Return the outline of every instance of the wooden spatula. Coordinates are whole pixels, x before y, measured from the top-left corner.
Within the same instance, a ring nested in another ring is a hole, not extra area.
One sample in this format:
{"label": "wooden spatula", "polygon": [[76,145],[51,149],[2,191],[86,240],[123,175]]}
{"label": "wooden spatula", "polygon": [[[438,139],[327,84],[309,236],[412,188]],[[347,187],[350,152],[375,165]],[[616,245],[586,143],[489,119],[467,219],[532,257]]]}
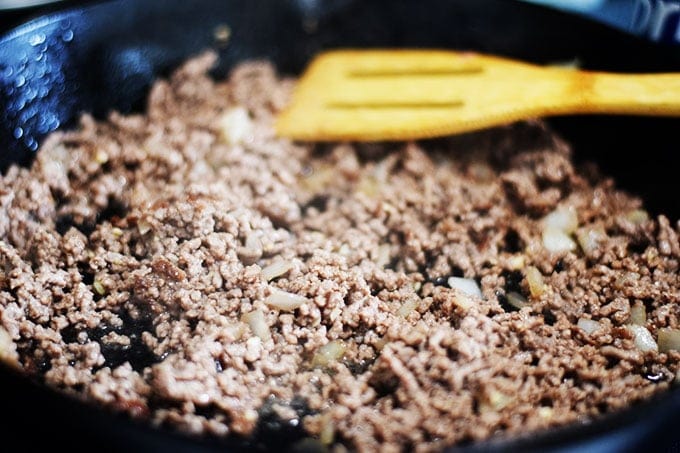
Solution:
{"label": "wooden spatula", "polygon": [[316,141],[339,140],[386,140],[427,138],[475,130],[528,118],[563,114],[601,113],[680,116],[680,73],[650,74],[619,74],[583,71],[564,67],[539,66],[497,57],[466,52],[419,50],[342,50],[321,54],[311,64],[300,80],[290,105],[277,119],[276,128],[279,135],[295,139]]}

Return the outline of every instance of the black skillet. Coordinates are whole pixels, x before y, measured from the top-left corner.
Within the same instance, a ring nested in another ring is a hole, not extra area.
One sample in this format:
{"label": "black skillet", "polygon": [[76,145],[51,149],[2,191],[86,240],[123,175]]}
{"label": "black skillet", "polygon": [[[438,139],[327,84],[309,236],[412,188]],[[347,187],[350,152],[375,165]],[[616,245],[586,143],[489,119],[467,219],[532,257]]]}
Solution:
{"label": "black skillet", "polygon": [[[505,0],[235,0],[161,1],[121,0],[52,11],[5,34],[0,40],[0,168],[15,163],[27,164],[45,134],[58,127],[70,127],[80,111],[90,111],[100,116],[113,109],[126,111],[144,108],[144,95],[155,76],[163,75],[192,54],[209,47],[218,48],[222,59],[214,74],[221,77],[235,62],[252,57],[272,59],[284,73],[297,73],[318,50],[337,47],[435,47],[484,51],[541,63],[577,61],[585,68],[616,71],[680,71],[680,48],[660,47],[588,21],[531,5]],[[293,444],[302,434],[294,428],[284,429],[272,419],[261,425],[254,440],[225,442],[192,439],[164,429],[155,429],[66,398],[5,368],[0,368],[1,442],[18,442],[22,449],[66,447],[111,451],[209,451],[255,447],[278,451]],[[577,159],[593,160],[622,187],[643,197],[652,213],[665,213],[676,221],[680,214],[680,204],[676,199],[680,158],[677,149],[679,119],[592,116],[554,119],[550,121],[575,147]],[[466,451],[663,451],[680,448],[680,432],[676,427],[680,409],[680,388],[652,400],[593,422],[539,433],[508,441],[494,441],[461,448]],[[233,32],[226,47],[215,38],[215,28],[227,24]],[[5,17],[5,25],[25,18],[16,13]]]}

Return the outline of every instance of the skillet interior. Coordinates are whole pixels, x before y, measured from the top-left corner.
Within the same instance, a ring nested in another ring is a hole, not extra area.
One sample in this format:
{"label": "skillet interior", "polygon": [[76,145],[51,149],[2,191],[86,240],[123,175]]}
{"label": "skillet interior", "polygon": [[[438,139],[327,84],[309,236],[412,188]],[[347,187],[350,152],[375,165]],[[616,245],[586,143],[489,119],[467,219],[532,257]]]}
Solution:
{"label": "skillet interior", "polygon": [[[58,126],[69,126],[81,111],[92,111],[101,116],[112,109],[127,111],[142,108],[144,96],[152,80],[199,50],[214,46],[213,28],[224,23],[233,29],[230,43],[220,50],[221,60],[215,76],[223,75],[234,63],[246,58],[265,57],[273,60],[282,71],[295,73],[320,49],[336,47],[441,47],[491,52],[541,63],[578,60],[585,68],[621,71],[680,71],[679,49],[658,47],[599,25],[534,6],[499,0],[448,1],[444,0],[327,0],[323,3],[303,0],[163,1],[120,0],[52,14],[10,32],[0,42],[0,164],[3,168],[12,162],[26,163],[43,136]],[[675,132],[680,121],[671,119],[595,116],[553,119],[552,124],[575,146],[577,159],[596,160],[606,174],[614,176],[622,187],[643,197],[651,212],[662,212],[677,220],[680,210],[674,196],[677,189],[675,174],[680,159],[675,152]],[[15,414],[10,426],[20,429],[32,424],[31,446],[90,445],[114,449],[130,446],[148,449],[210,449],[216,445],[192,442],[178,435],[147,429],[57,396],[5,370],[0,375],[0,386],[13,389],[4,405]],[[601,451],[618,451],[642,445],[662,447],[679,438],[671,429],[672,415],[680,411],[680,391],[676,390],[655,401],[609,417],[592,425],[556,430],[509,443],[481,444],[470,449],[508,448],[542,450],[561,447],[578,448],[586,444]],[[271,446],[275,438],[261,440]]]}

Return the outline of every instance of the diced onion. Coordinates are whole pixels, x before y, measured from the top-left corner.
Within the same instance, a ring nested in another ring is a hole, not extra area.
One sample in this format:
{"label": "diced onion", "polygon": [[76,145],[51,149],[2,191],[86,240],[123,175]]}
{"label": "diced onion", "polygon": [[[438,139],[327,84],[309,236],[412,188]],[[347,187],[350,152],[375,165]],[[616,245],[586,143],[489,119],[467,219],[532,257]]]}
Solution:
{"label": "diced onion", "polygon": [[509,291],[506,295],[507,300],[509,304],[518,309],[521,309],[529,304],[526,298],[522,295],[513,291]]}
{"label": "diced onion", "polygon": [[[245,333],[245,325],[241,322],[236,322],[236,323],[228,325],[222,328],[223,334],[232,341],[236,341],[241,339]],[[244,314],[244,323],[246,316]]]}
{"label": "diced onion", "polygon": [[106,291],[106,289],[102,283],[102,282],[96,279],[95,279],[93,283],[93,287],[96,293],[101,296],[105,295]]}
{"label": "diced onion", "polygon": [[631,308],[630,323],[636,325],[644,326],[647,321],[646,310],[644,304],[640,301],[636,301]]}
{"label": "diced onion", "polygon": [[292,262],[285,260],[282,259],[275,261],[262,269],[261,274],[265,280],[270,281],[285,274],[293,268]]}
{"label": "diced onion", "polygon": [[220,47],[224,47],[228,43],[231,36],[232,32],[231,28],[225,24],[219,24],[213,31],[213,36],[214,40],[218,43]]}
{"label": "diced onion", "polygon": [[390,244],[381,244],[377,250],[376,256],[374,260],[378,267],[383,267],[390,263]]}
{"label": "diced onion", "polygon": [[523,268],[525,264],[525,259],[523,255],[517,255],[509,258],[507,264],[511,270],[518,270]]}
{"label": "diced onion", "polygon": [[144,235],[150,231],[152,227],[150,223],[148,221],[144,220],[140,220],[139,222],[138,220],[137,226],[138,230],[141,235]]}
{"label": "diced onion", "polygon": [[548,214],[542,219],[542,223],[545,229],[554,229],[562,231],[565,233],[572,233],[578,228],[578,220],[576,210],[572,207],[559,207]]}
{"label": "diced onion", "polygon": [[644,352],[653,351],[658,351],[658,346],[651,333],[645,327],[637,325],[628,325],[627,328],[633,336],[634,341],[637,348]]}
{"label": "diced onion", "polygon": [[108,162],[109,158],[108,154],[103,150],[102,149],[98,149],[95,154],[94,158],[95,162],[96,162],[101,165],[105,164]]}
{"label": "diced onion", "polygon": [[346,346],[344,342],[340,340],[334,340],[324,345],[317,351],[312,360],[312,366],[317,367],[325,367],[338,360],[343,356],[346,350]]}
{"label": "diced onion", "polygon": [[402,317],[407,317],[418,305],[418,299],[414,297],[404,302],[400,308],[398,309],[397,314]]}
{"label": "diced onion", "polygon": [[530,292],[532,297],[537,298],[546,292],[546,286],[543,280],[542,274],[540,272],[536,267],[532,266],[528,266],[525,270],[525,277],[526,277]]}
{"label": "diced onion", "polygon": [[595,252],[601,242],[606,239],[606,232],[600,227],[589,227],[580,229],[576,233],[576,237],[579,245],[586,255],[590,255]]}
{"label": "diced onion", "polygon": [[481,401],[480,408],[480,412],[497,412],[508,406],[509,404],[513,402],[514,398],[510,396],[496,390],[491,390],[486,394],[484,399]]}
{"label": "diced onion", "polygon": [[250,422],[255,422],[258,418],[259,416],[257,411],[252,409],[248,409],[244,411],[243,415],[244,419]]}
{"label": "diced onion", "polygon": [[370,198],[376,197],[380,192],[381,185],[379,181],[372,175],[364,175],[359,182],[356,189],[358,192],[363,194]]}
{"label": "diced onion", "polygon": [[242,107],[235,107],[226,111],[219,120],[219,123],[223,140],[227,143],[233,145],[241,143],[251,136],[253,132],[253,124],[246,109]]}
{"label": "diced onion", "polygon": [[319,436],[319,441],[324,445],[329,445],[333,444],[334,440],[334,429],[332,417],[329,413],[322,415],[321,424],[321,430]]}
{"label": "diced onion", "polygon": [[312,193],[318,193],[327,187],[331,182],[336,180],[338,177],[336,170],[330,165],[326,165],[312,170],[309,174],[305,175],[301,181],[301,185],[308,191]]}
{"label": "diced onion", "polygon": [[374,343],[374,348],[379,352],[388,344],[388,340],[387,340],[384,338],[378,338]]}
{"label": "diced onion", "polygon": [[271,339],[271,333],[264,317],[264,313],[260,310],[255,310],[248,313],[243,314],[242,320],[248,324],[254,334],[259,337],[262,341],[266,341]]}
{"label": "diced onion", "polygon": [[551,419],[553,417],[554,411],[552,407],[544,406],[540,406],[537,411],[537,415],[541,418],[547,420]]}
{"label": "diced onion", "polygon": [[286,311],[292,311],[309,301],[306,297],[296,294],[281,290],[273,287],[271,293],[264,301],[268,306]]}
{"label": "diced onion", "polygon": [[352,251],[352,250],[348,244],[344,243],[338,248],[338,254],[342,255],[343,256],[348,257],[351,255]]}
{"label": "diced onion", "polygon": [[468,310],[472,308],[475,304],[474,298],[466,293],[461,292],[456,294],[453,301],[456,305],[464,310]]}
{"label": "diced onion", "polygon": [[658,330],[658,347],[660,352],[667,352],[671,350],[680,351],[680,329],[666,328],[662,328]]}
{"label": "diced onion", "polygon": [[261,257],[263,252],[263,248],[260,239],[254,233],[250,233],[246,238],[243,246],[237,249],[237,253],[239,257],[244,264],[249,265],[254,263]]}
{"label": "diced onion", "polygon": [[554,253],[568,252],[576,249],[576,244],[569,236],[569,235],[562,230],[549,227],[543,230],[542,235],[543,245],[549,252]]}
{"label": "diced onion", "polygon": [[480,288],[475,280],[467,278],[455,277],[449,277],[448,282],[449,288],[456,289],[470,296],[482,298],[482,293]]}
{"label": "diced onion", "polygon": [[640,278],[640,274],[633,272],[625,272],[619,275],[614,282],[614,287],[617,289],[622,289],[630,285],[634,285]]}
{"label": "diced onion", "polygon": [[261,250],[262,248],[262,244],[260,240],[256,234],[255,233],[251,233],[247,235],[244,245],[246,248],[256,250]]}
{"label": "diced onion", "polygon": [[625,214],[626,219],[637,225],[644,223],[649,220],[649,214],[645,210],[639,209],[635,209],[630,211]]}
{"label": "diced onion", "polygon": [[479,161],[475,161],[470,164],[468,168],[468,173],[476,180],[482,182],[489,182],[493,181],[496,175],[492,167],[486,163]]}
{"label": "diced onion", "polygon": [[600,323],[594,320],[583,318],[579,318],[577,322],[577,326],[581,329],[587,334],[590,335],[596,331],[601,327]]}

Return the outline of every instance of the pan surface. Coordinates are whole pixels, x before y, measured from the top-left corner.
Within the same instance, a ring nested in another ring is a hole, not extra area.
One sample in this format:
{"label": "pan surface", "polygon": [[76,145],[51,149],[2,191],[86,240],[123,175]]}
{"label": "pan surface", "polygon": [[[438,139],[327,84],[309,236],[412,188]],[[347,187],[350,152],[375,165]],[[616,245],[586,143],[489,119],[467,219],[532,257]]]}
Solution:
{"label": "pan surface", "polygon": [[[584,68],[615,71],[680,71],[680,51],[676,48],[657,46],[594,23],[535,6],[503,0],[448,1],[444,0],[238,0],[158,1],[120,0],[53,12],[8,32],[0,41],[0,165],[3,169],[12,163],[28,163],[45,135],[59,127],[69,127],[83,110],[104,117],[110,110],[142,110],[145,95],[154,78],[165,74],[188,57],[206,48],[217,48],[221,57],[215,75],[222,76],[237,62],[250,58],[271,58],[283,73],[297,73],[318,50],[339,47],[431,47],[478,50],[541,63],[578,61]],[[676,221],[680,215],[680,205],[677,201],[677,132],[680,121],[673,119],[595,116],[553,119],[550,123],[575,146],[576,159],[593,160],[624,189],[641,196],[652,213],[664,213]],[[4,433],[28,432],[22,439],[24,447],[88,447],[116,451],[128,448],[150,450],[211,451],[226,445],[193,440],[162,430],[151,429],[60,396],[3,368],[0,383],[5,391],[3,405],[11,420],[2,424]],[[680,445],[680,435],[672,428],[680,408],[680,390],[676,389],[658,398],[588,425],[572,426],[508,442],[500,441],[465,447],[468,451],[505,450],[539,451],[590,448],[594,451],[632,451],[655,448],[661,450]],[[230,41],[224,46],[215,38],[215,29],[225,25],[231,29]],[[279,437],[263,435],[259,446],[274,448]],[[242,444],[227,445],[238,450]]]}

